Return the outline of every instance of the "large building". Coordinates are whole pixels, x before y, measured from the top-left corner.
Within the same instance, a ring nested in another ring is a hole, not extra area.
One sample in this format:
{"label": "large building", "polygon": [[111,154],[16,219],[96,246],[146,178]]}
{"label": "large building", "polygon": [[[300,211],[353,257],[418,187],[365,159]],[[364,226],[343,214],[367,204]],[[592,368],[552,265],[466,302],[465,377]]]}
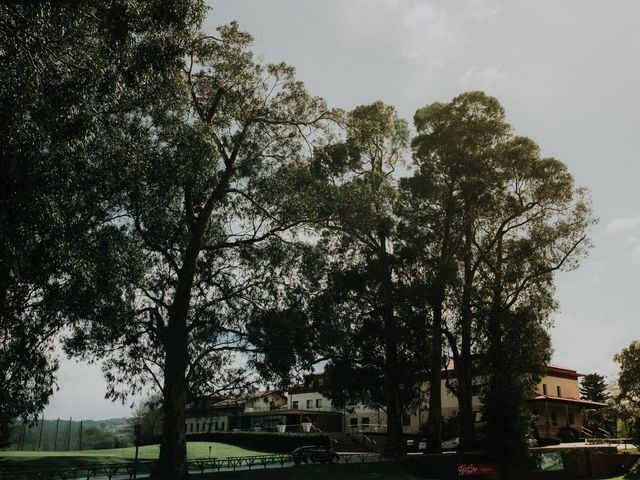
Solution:
{"label": "large building", "polygon": [[[330,400],[322,392],[328,377],[323,373],[307,375],[303,384],[291,388],[286,396],[281,392],[271,390],[237,398],[214,396],[203,398],[187,407],[187,435],[219,431],[246,431],[250,430],[281,431],[312,431],[355,433],[382,433],[386,431],[386,413],[381,409],[372,409],[359,404],[342,410],[335,408]],[[578,429],[584,424],[586,411],[603,408],[606,404],[580,399],[578,380],[581,375],[577,371],[549,364],[545,369],[545,373],[536,390],[529,396],[527,403],[541,436],[556,436],[561,428],[566,426]],[[403,426],[405,433],[418,433],[427,421],[428,405],[423,403],[412,412],[406,412],[403,416]],[[447,387],[447,378],[451,379],[454,370],[450,367],[443,372],[442,389],[442,407],[443,419],[455,415],[458,408],[457,399]],[[479,392],[472,400],[476,422],[482,422],[481,412],[482,408]],[[429,388],[426,382],[422,387],[425,392]]]}
{"label": "large building", "polygon": [[603,408],[606,404],[581,399],[577,381],[581,375],[577,371],[549,364],[545,369],[545,374],[535,391],[529,397],[527,402],[541,436],[557,436],[559,429],[566,426],[580,429],[585,421],[585,411]]}

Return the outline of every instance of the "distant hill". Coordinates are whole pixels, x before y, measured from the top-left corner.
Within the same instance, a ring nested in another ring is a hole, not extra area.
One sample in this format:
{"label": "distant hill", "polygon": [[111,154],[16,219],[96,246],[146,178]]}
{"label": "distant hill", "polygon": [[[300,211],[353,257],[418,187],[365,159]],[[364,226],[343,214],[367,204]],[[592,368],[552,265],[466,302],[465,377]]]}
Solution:
{"label": "distant hill", "polygon": [[95,427],[110,430],[114,429],[117,430],[123,425],[128,425],[132,421],[132,417],[123,417],[121,418],[113,418],[101,420],[86,419],[82,420],[83,422],[83,427]]}
{"label": "distant hill", "polygon": [[14,425],[12,443],[10,450],[24,450],[63,451],[96,448],[113,448],[125,444],[131,443],[130,435],[132,418],[123,417],[100,420],[89,419],[85,420],[53,419],[46,419],[33,425],[25,424],[18,422]]}

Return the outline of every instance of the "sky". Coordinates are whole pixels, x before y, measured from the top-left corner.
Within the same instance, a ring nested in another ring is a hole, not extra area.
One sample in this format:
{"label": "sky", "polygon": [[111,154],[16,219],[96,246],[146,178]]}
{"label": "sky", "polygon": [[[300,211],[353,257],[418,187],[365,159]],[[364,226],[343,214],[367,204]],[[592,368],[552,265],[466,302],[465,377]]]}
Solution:
{"label": "sky", "polygon": [[[217,26],[237,19],[241,28],[254,36],[254,51],[268,62],[285,62],[296,67],[297,75],[314,95],[324,97],[331,105],[346,109],[379,100],[395,106],[401,116],[410,122],[416,109],[434,101],[447,102],[463,91],[482,90],[499,99],[515,132],[535,139],[544,154],[565,161],[577,184],[589,188],[598,222],[589,232],[595,246],[576,271],[558,274],[556,295],[560,308],[553,318],[555,326],[551,331],[554,349],[552,362],[586,373],[597,372],[614,381],[617,369],[611,357],[640,336],[637,314],[640,309],[640,163],[637,158],[640,151],[640,31],[637,27],[640,5],[636,0],[609,2],[582,0],[442,0],[215,0],[204,28],[212,34]],[[58,381],[60,388],[45,411],[46,417],[105,418],[130,415],[129,405],[102,400],[106,387],[98,367],[64,359]]]}

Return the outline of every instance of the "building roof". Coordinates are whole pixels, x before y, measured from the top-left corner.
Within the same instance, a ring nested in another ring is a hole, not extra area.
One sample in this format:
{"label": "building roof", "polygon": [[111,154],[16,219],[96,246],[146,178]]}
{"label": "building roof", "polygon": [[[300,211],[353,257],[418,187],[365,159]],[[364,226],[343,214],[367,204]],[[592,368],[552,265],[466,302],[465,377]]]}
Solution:
{"label": "building roof", "polygon": [[544,402],[546,401],[554,403],[563,403],[580,406],[586,408],[592,408],[594,409],[606,407],[608,405],[605,403],[571,398],[557,397],[552,396],[535,394],[530,396],[526,401],[535,402]]}

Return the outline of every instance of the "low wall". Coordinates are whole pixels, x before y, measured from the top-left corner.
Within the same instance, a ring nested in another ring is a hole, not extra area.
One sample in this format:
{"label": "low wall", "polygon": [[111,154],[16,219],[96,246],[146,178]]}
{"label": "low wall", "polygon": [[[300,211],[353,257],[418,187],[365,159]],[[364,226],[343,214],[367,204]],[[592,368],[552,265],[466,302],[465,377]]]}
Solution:
{"label": "low wall", "polygon": [[[586,479],[592,479],[613,477],[626,473],[633,464],[640,460],[640,454],[632,454],[618,453],[616,447],[578,447],[570,448],[561,446],[556,448],[532,449],[534,459],[537,454],[547,452],[559,452],[562,458],[564,469],[560,471],[525,470],[532,469],[530,465],[522,467],[522,472],[508,476],[510,480],[523,480]],[[482,453],[469,453],[467,454],[429,454],[412,456],[408,457],[404,463],[406,469],[416,476],[424,478],[468,478],[458,477],[457,470],[458,464],[489,464],[493,463]],[[495,475],[486,475],[486,478],[495,478]]]}
{"label": "low wall", "polygon": [[534,456],[546,452],[559,452],[562,458],[564,469],[560,471],[547,472],[535,471],[514,476],[514,480],[565,479],[586,478],[596,478],[611,477],[623,474],[639,459],[640,455],[635,455],[619,453],[616,447],[587,446],[581,447],[559,447],[535,448],[531,450]]}

